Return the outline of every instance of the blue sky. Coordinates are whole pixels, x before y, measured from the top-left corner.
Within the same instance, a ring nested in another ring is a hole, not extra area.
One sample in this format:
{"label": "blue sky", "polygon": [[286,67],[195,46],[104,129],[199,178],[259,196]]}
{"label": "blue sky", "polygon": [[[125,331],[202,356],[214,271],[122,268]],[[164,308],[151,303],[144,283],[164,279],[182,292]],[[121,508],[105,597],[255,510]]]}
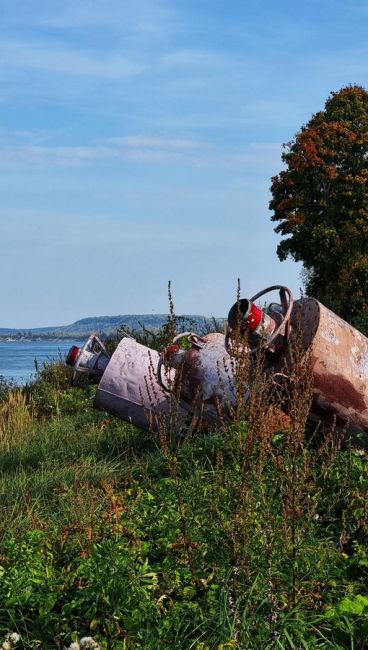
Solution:
{"label": "blue sky", "polygon": [[172,280],[176,312],[224,316],[235,299],[237,277],[241,279],[242,295],[248,296],[273,283],[284,283],[299,293],[301,267],[290,260],[280,264],[276,255],[277,240],[268,210],[270,177],[280,171],[282,146],[322,107],[330,92],[350,83],[368,86],[368,3],[363,1],[311,0],[301,3],[290,0],[256,2],[252,0],[105,0],[0,0],[2,19],[0,25],[0,226],[0,271],[3,282],[0,327],[26,327],[65,324],[85,316],[125,313],[158,313],[167,312],[167,281]]}

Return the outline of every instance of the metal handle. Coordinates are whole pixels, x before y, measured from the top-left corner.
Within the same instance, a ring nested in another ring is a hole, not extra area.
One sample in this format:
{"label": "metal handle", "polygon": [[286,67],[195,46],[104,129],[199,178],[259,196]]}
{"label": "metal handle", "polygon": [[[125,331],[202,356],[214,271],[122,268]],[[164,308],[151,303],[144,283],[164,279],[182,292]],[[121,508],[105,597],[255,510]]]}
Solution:
{"label": "metal handle", "polygon": [[[277,327],[267,340],[264,347],[268,347],[277,337],[280,333],[284,326],[286,326],[289,322],[294,303],[294,299],[293,295],[291,291],[288,287],[281,285],[274,285],[259,292],[253,296],[250,300],[250,302],[253,302],[264,295],[275,290],[279,290],[280,298],[280,303],[282,307],[283,311],[281,323]],[[254,353],[255,350],[251,350],[251,354]]]}
{"label": "metal handle", "polygon": [[[288,330],[286,334],[287,338],[289,335],[289,323],[291,314],[294,304],[293,294],[289,288],[283,285],[273,285],[253,295],[249,302],[250,304],[266,294],[273,291],[278,290],[280,295],[280,301],[283,311],[281,322],[272,333],[269,338],[261,343],[261,347],[269,347],[278,336],[284,327]],[[225,347],[228,353],[232,354],[231,340],[230,333],[231,335],[231,330],[227,329],[225,336]],[[249,354],[254,354],[258,348],[253,348],[248,350]]]}
{"label": "metal handle", "polygon": [[202,348],[205,344],[206,342],[204,338],[198,335],[193,332],[184,332],[176,335],[173,339],[173,344],[184,338],[187,338],[189,342],[199,348]]}
{"label": "metal handle", "polygon": [[[198,335],[193,332],[189,331],[177,334],[173,339],[171,345],[175,344],[182,339],[185,338],[194,346],[200,349],[204,346],[206,342],[204,338]],[[171,391],[169,386],[165,382],[163,378],[163,370],[165,367],[165,355],[167,348],[165,348],[160,354],[158,363],[157,368],[157,379],[160,386],[165,392],[170,393]]]}

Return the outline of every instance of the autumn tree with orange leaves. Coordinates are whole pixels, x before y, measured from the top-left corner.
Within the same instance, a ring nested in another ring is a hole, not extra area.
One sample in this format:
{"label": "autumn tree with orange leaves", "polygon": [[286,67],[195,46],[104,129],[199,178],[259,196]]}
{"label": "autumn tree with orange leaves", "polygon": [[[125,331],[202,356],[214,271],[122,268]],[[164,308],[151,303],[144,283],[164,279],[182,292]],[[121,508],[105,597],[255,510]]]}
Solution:
{"label": "autumn tree with orange leaves", "polygon": [[286,168],[272,179],[270,208],[273,212],[272,221],[280,222],[274,230],[285,237],[278,246],[277,252],[281,261],[290,256],[295,260],[303,262],[306,293],[313,296],[368,335],[368,92],[360,86],[348,86],[330,95],[326,102],[324,110],[316,113],[285,148],[282,158]]}

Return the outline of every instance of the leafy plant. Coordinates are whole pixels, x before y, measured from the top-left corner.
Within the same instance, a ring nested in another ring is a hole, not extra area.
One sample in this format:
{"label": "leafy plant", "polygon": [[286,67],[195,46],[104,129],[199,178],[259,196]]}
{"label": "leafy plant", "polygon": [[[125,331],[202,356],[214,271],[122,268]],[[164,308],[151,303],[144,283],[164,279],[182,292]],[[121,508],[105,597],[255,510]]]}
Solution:
{"label": "leafy plant", "polygon": [[273,212],[272,220],[280,223],[275,230],[285,237],[279,245],[277,251],[281,260],[289,256],[304,263],[306,291],[367,334],[368,276],[368,196],[367,187],[368,165],[368,93],[361,86],[347,86],[337,92],[333,92],[327,100],[323,111],[316,113],[285,148],[282,158],[287,167],[272,179],[270,208]]}
{"label": "leafy plant", "polygon": [[[310,394],[308,359],[294,352],[295,382],[288,388],[289,418],[278,411],[286,396],[276,392],[262,371],[262,354],[257,358],[248,402],[242,399],[235,408],[233,425],[194,436],[181,446],[165,429],[156,437],[92,409],[94,387],[72,390],[57,368],[48,368],[33,387],[9,392],[0,406],[1,446],[0,473],[0,630],[5,636],[11,629],[22,635],[17,648],[60,648],[81,646],[82,637],[92,637],[101,648],[133,650],[218,650],[228,648],[364,648],[367,642],[367,581],[368,473],[365,450],[348,446],[342,449],[337,431],[314,431],[305,426]],[[249,363],[239,344],[239,355],[235,360],[238,377],[237,394],[241,397],[248,382]]]}

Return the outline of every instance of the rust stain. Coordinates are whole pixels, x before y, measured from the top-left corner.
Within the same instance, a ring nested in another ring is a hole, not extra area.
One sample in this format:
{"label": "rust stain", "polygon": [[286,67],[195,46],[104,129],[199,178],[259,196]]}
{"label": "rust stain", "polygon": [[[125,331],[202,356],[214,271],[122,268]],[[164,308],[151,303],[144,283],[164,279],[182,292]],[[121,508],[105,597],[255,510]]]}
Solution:
{"label": "rust stain", "polygon": [[323,397],[328,401],[335,404],[338,404],[348,409],[354,409],[359,412],[363,412],[367,409],[363,395],[354,387],[354,385],[341,375],[331,374],[319,374],[314,371],[313,373],[314,383],[314,388],[320,391]]}
{"label": "rust stain", "polygon": [[182,384],[182,388],[186,398],[191,401],[199,397],[202,390],[201,376],[199,364],[199,358],[198,351],[192,348],[187,351],[178,373],[178,382]]}

